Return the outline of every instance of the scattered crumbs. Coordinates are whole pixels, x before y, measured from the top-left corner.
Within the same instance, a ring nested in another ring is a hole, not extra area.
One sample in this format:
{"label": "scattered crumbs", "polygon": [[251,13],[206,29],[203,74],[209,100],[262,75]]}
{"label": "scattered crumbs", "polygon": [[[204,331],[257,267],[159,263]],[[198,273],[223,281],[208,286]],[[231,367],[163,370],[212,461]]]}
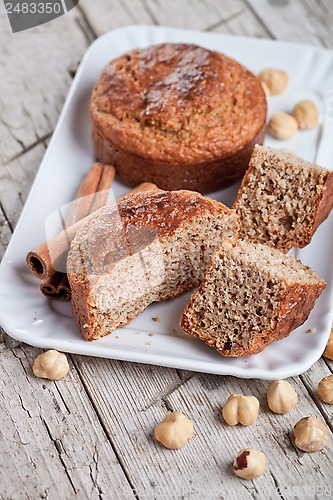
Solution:
{"label": "scattered crumbs", "polygon": [[155,322],[160,322],[160,321],[159,317],[152,317],[152,320]]}
{"label": "scattered crumbs", "polygon": [[148,342],[144,344],[147,346],[151,346],[152,342]]}
{"label": "scattered crumbs", "polygon": [[154,337],[154,333],[149,333],[148,336],[152,337],[153,335]]}
{"label": "scattered crumbs", "polygon": [[316,329],[314,328],[310,328],[305,332],[308,333],[315,333]]}
{"label": "scattered crumbs", "polygon": [[139,335],[141,333],[138,331],[137,330],[136,335]]}
{"label": "scattered crumbs", "polygon": [[116,339],[119,339],[119,336],[115,336]]}

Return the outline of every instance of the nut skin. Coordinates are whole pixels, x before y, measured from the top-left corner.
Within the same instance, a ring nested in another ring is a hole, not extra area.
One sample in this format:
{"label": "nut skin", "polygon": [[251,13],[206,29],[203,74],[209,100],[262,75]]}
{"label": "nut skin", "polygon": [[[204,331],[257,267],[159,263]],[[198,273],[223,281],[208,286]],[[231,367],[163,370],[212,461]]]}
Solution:
{"label": "nut skin", "polygon": [[318,386],[318,392],[320,399],[324,402],[329,404],[333,404],[333,374],[331,375],[326,377],[321,380]]}
{"label": "nut skin", "polygon": [[261,85],[265,94],[266,97],[269,97],[271,94],[270,90],[267,84],[263,81],[261,81]]}
{"label": "nut skin", "polygon": [[267,400],[269,408],[275,413],[279,414],[283,414],[288,413],[291,409],[295,407],[298,401],[298,397],[296,392],[292,385],[288,382],[284,380],[276,380],[270,384],[268,389],[267,396]]}
{"label": "nut skin", "polygon": [[295,118],[289,114],[281,111],[277,111],[279,112],[274,113],[271,118],[269,122],[269,131],[272,136],[280,140],[286,140],[292,138],[296,133],[298,129],[298,124]]}
{"label": "nut skin", "polygon": [[66,355],[55,350],[49,350],[37,356],[36,360],[34,362],[32,369],[35,376],[41,378],[45,378],[51,380],[60,380],[66,376],[69,370],[69,366]]}
{"label": "nut skin", "polygon": [[233,469],[235,474],[240,478],[250,480],[258,477],[264,473],[267,467],[266,457],[265,457],[264,453],[259,450],[250,448],[247,448],[240,451],[237,456],[233,464]]}
{"label": "nut skin", "polygon": [[333,329],[332,327],[330,334],[330,336],[324,351],[323,354],[324,357],[328,359],[333,360]]}
{"label": "nut skin", "polygon": [[187,416],[180,412],[176,411],[168,414],[163,420],[163,421],[156,426],[154,432],[155,438],[165,447],[171,449],[178,449],[184,446],[193,436],[194,429],[192,421]]}
{"label": "nut skin", "polygon": [[267,95],[276,95],[282,93],[288,85],[288,75],[285,71],[277,69],[271,68],[266,68],[261,71],[258,78],[263,86],[263,83],[268,90],[269,94]]}
{"label": "nut skin", "polygon": [[313,452],[320,451],[325,445],[328,439],[328,431],[326,426],[321,420],[314,416],[310,416],[302,419],[295,425],[294,430],[294,437],[296,446],[303,451],[308,452]]}
{"label": "nut skin", "polygon": [[259,403],[258,399],[254,396],[245,396],[237,394],[235,395],[230,395],[222,411],[222,415],[226,423],[231,426],[235,426],[239,423],[245,426],[249,425],[255,422],[257,418],[259,409]]}
{"label": "nut skin", "polygon": [[314,128],[318,126],[319,119],[317,107],[312,101],[308,100],[302,100],[296,104],[293,110],[292,114],[296,120],[300,129],[309,129]]}

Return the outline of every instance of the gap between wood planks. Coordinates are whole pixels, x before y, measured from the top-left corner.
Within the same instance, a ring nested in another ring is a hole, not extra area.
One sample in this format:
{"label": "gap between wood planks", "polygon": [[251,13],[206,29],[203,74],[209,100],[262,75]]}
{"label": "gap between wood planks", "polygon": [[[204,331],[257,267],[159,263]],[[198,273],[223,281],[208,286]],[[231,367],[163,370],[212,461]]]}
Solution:
{"label": "gap between wood planks", "polygon": [[[5,166],[9,165],[12,162],[18,159],[22,156],[29,152],[37,146],[41,144],[45,145],[45,141],[48,141],[52,136],[53,132],[51,132],[43,136],[28,146],[25,147],[22,143],[22,151],[5,161],[2,165]],[[70,76],[73,78],[74,74]]]}

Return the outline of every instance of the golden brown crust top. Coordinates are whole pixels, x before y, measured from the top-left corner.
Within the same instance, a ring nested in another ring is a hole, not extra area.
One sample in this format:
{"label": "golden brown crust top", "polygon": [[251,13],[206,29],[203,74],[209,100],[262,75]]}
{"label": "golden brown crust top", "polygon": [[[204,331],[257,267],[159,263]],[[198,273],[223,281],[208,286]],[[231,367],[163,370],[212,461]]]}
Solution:
{"label": "golden brown crust top", "polygon": [[96,213],[96,217],[89,220],[78,232],[72,243],[67,263],[68,275],[83,272],[77,268],[84,255],[84,273],[92,275],[104,272],[117,261],[126,256],[135,253],[141,248],[145,247],[155,239],[172,233],[188,222],[205,214],[232,214],[238,220],[236,213],[222,204],[204,197],[198,193],[190,191],[160,191],[131,194],[120,200],[118,204],[111,204],[101,209]]}
{"label": "golden brown crust top", "polygon": [[255,137],[262,128],[265,121],[266,111],[266,101],[261,85],[256,77],[237,62],[221,54],[191,44],[161,44],[142,49],[137,49],[110,62],[105,68],[96,84],[91,97],[90,110],[95,127],[103,133],[107,139],[126,151],[157,161],[202,161],[230,155]]}

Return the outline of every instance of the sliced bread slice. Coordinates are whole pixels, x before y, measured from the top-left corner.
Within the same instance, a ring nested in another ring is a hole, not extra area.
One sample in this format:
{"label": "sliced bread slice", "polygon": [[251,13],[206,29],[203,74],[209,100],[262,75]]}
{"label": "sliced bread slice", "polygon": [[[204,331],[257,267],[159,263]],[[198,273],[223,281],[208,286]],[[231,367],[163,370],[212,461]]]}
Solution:
{"label": "sliced bread slice", "polygon": [[188,334],[198,337],[210,346],[215,347],[223,356],[246,356],[260,352],[270,343],[288,336],[290,332],[302,324],[308,317],[316,301],[326,284],[315,272],[292,257],[288,257],[283,253],[268,246],[234,239],[227,239],[214,254],[203,281],[199,288],[192,296],[181,318],[181,327]]}
{"label": "sliced bread slice", "polygon": [[237,236],[240,228],[239,218],[235,212],[222,204],[204,197],[198,193],[189,191],[152,191],[128,196],[117,204],[107,206],[98,211],[95,217],[79,230],[71,245],[67,263],[67,271],[72,293],[72,307],[74,318],[86,340],[93,340],[105,336],[118,327],[126,325],[152,302],[170,299],[200,284],[214,251],[226,237]]}
{"label": "sliced bread slice", "polygon": [[325,169],[284,152],[256,145],[236,200],[233,207],[240,216],[242,224],[241,237],[248,240],[267,244],[286,252],[294,246],[301,248],[308,244],[318,226],[329,214],[333,206],[333,172]]}

